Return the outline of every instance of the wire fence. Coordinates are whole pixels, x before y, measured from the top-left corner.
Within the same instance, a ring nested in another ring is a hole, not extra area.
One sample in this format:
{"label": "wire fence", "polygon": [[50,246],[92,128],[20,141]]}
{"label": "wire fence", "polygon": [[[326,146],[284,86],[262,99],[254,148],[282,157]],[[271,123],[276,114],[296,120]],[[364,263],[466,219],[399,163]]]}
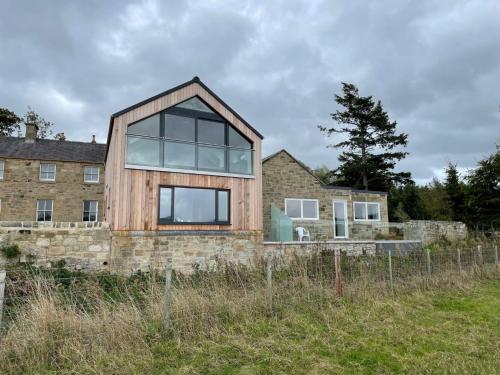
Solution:
{"label": "wire fence", "polygon": [[383,254],[373,255],[347,256],[346,252],[328,250],[320,246],[310,254],[268,255],[259,259],[250,267],[228,263],[219,258],[205,267],[195,267],[190,275],[174,271],[170,258],[163,261],[161,272],[136,273],[128,277],[111,274],[107,272],[88,273],[69,271],[63,268],[45,269],[26,267],[0,272],[0,321],[6,329],[18,317],[37,304],[51,302],[66,309],[87,314],[99,313],[100,309],[132,308],[162,321],[166,327],[178,333],[194,333],[207,326],[215,327],[219,321],[237,320],[241,315],[250,316],[273,315],[277,317],[287,308],[305,306],[333,305],[344,299],[359,299],[381,294],[393,295],[413,289],[452,284],[458,280],[495,276],[500,272],[497,245],[463,248],[453,248],[434,250],[421,249],[404,252],[389,250]]}

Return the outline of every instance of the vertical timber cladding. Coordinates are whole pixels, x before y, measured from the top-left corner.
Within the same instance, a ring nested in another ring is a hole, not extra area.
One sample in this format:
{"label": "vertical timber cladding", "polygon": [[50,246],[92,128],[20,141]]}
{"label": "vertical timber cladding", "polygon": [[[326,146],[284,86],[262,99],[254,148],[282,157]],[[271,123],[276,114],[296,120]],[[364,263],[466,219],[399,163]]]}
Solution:
{"label": "vertical timber cladding", "polygon": [[[112,230],[213,230],[262,231],[262,179],[261,156],[261,139],[236,116],[197,82],[193,82],[186,86],[113,118],[113,126],[106,163],[106,219],[110,224]],[[195,95],[199,96],[231,124],[252,141],[254,149],[253,161],[254,179],[196,174],[125,169],[126,130],[129,124],[187,100]],[[157,224],[158,185],[172,185],[231,189],[231,223],[227,225],[161,225]]]}

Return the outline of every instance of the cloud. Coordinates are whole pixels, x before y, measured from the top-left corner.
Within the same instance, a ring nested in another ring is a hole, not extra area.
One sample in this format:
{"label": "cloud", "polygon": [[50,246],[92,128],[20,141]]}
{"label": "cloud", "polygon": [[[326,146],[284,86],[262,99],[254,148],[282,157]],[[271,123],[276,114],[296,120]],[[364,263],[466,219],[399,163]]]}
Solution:
{"label": "cloud", "polygon": [[397,167],[411,171],[418,182],[430,181],[451,161],[466,169],[494,150],[494,143],[500,139],[499,85],[500,81],[500,4],[495,0],[471,1],[438,0],[430,1],[312,1],[282,0],[270,2],[240,1],[106,1],[31,3],[10,0],[0,3],[0,99],[0,104],[22,114],[29,105],[57,125],[57,131],[64,131],[69,139],[89,140],[90,134],[97,134],[99,141],[105,141],[110,114],[198,75],[209,86],[265,136],[264,154],[285,148],[312,167],[323,165],[336,167],[338,151],[325,148],[336,139],[325,139],[316,126],[331,124],[329,114],[335,110],[334,94],[340,91],[340,82],[345,81],[357,84],[361,93],[381,100],[392,119],[397,120],[400,130],[409,134],[409,157]]}

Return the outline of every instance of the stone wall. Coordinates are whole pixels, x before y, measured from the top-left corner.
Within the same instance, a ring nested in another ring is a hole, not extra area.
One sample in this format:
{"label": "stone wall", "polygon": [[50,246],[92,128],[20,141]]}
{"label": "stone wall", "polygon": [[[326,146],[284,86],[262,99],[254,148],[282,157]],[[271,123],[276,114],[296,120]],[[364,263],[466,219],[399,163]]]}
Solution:
{"label": "stone wall", "polygon": [[[89,200],[98,201],[98,221],[102,221],[104,206],[103,202],[104,190],[103,184],[104,178],[104,166],[100,164],[51,161],[46,162],[56,164],[56,182],[40,181],[39,177],[40,165],[40,160],[6,159],[2,159],[5,163],[4,179],[0,181],[0,221],[31,221],[36,219],[37,199],[50,199],[54,200],[53,222],[75,222],[82,221],[83,211],[83,200]],[[84,183],[84,167],[91,165],[100,166],[100,183]]]}
{"label": "stone wall", "polygon": [[[353,201],[380,202],[381,223],[388,223],[387,197],[386,193],[369,193],[348,188],[336,187],[325,187],[309,172],[307,168],[283,150],[273,156],[263,161],[263,203],[264,239],[271,240],[271,204],[277,206],[280,210],[285,211],[284,202],[286,198],[319,199],[319,220],[312,221],[293,220],[293,227],[302,226],[311,231],[312,240],[333,240],[333,200],[347,200],[347,206],[349,225],[349,237],[353,239],[367,239],[351,231],[353,220]],[[294,230],[294,239],[296,235]]]}
{"label": "stone wall", "polygon": [[[104,270],[109,268],[110,258],[111,233],[107,224],[103,223],[55,223],[25,222],[21,223],[11,222],[0,222],[0,246],[11,244],[18,244],[22,254],[19,261],[24,262],[32,262],[36,265],[43,266],[49,266],[53,262],[63,259],[70,268],[89,270]],[[7,261],[0,255],[0,263]]]}
{"label": "stone wall", "polygon": [[404,222],[404,238],[410,240],[420,240],[424,245],[444,238],[450,241],[459,241],[467,238],[468,232],[466,225],[461,222],[439,221],[415,221]]}
{"label": "stone wall", "polygon": [[285,243],[275,242],[264,242],[264,254],[274,254],[285,257],[296,254],[297,255],[308,255],[323,250],[331,251],[340,250],[349,256],[366,255],[375,255],[376,249],[376,243],[373,241],[326,241],[322,242],[318,241],[312,242],[289,242]]}

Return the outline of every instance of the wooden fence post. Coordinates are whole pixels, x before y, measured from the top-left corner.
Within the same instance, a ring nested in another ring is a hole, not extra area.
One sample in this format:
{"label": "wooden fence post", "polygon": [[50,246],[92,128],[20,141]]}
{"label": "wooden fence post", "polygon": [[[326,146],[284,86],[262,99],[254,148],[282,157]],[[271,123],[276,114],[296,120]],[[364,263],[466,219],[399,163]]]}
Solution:
{"label": "wooden fence post", "polygon": [[171,297],[172,275],[172,258],[168,257],[166,261],[165,276],[165,304],[164,319],[165,329],[169,329],[171,325]]}
{"label": "wooden fence post", "polygon": [[341,252],[339,249],[335,250],[335,277],[336,293],[338,297],[342,297],[343,296],[342,285],[341,264]]}
{"label": "wooden fence post", "polygon": [[388,252],[388,256],[389,272],[390,284],[391,292],[394,293],[393,280],[392,263],[392,252],[389,248]]}
{"label": "wooden fence post", "polygon": [[268,300],[268,304],[271,311],[272,309],[272,299],[273,295],[272,290],[272,256],[270,252],[267,257],[267,286]]}
{"label": "wooden fence post", "polygon": [[1,270],[0,273],[0,328],[2,327],[3,311],[4,300],[5,282],[6,276],[6,272],[5,270]]}
{"label": "wooden fence post", "polygon": [[482,246],[480,245],[477,246],[478,259],[480,268],[483,268],[484,263],[483,261]]}
{"label": "wooden fence post", "polygon": [[431,273],[431,262],[430,249],[426,249],[427,255],[427,271],[430,276]]}
{"label": "wooden fence post", "polygon": [[460,273],[462,272],[461,259],[461,252],[460,248],[457,248],[457,258],[458,268]]}
{"label": "wooden fence post", "polygon": [[498,247],[499,246],[495,245],[495,263],[497,271],[498,271],[499,267],[500,267],[498,255]]}

